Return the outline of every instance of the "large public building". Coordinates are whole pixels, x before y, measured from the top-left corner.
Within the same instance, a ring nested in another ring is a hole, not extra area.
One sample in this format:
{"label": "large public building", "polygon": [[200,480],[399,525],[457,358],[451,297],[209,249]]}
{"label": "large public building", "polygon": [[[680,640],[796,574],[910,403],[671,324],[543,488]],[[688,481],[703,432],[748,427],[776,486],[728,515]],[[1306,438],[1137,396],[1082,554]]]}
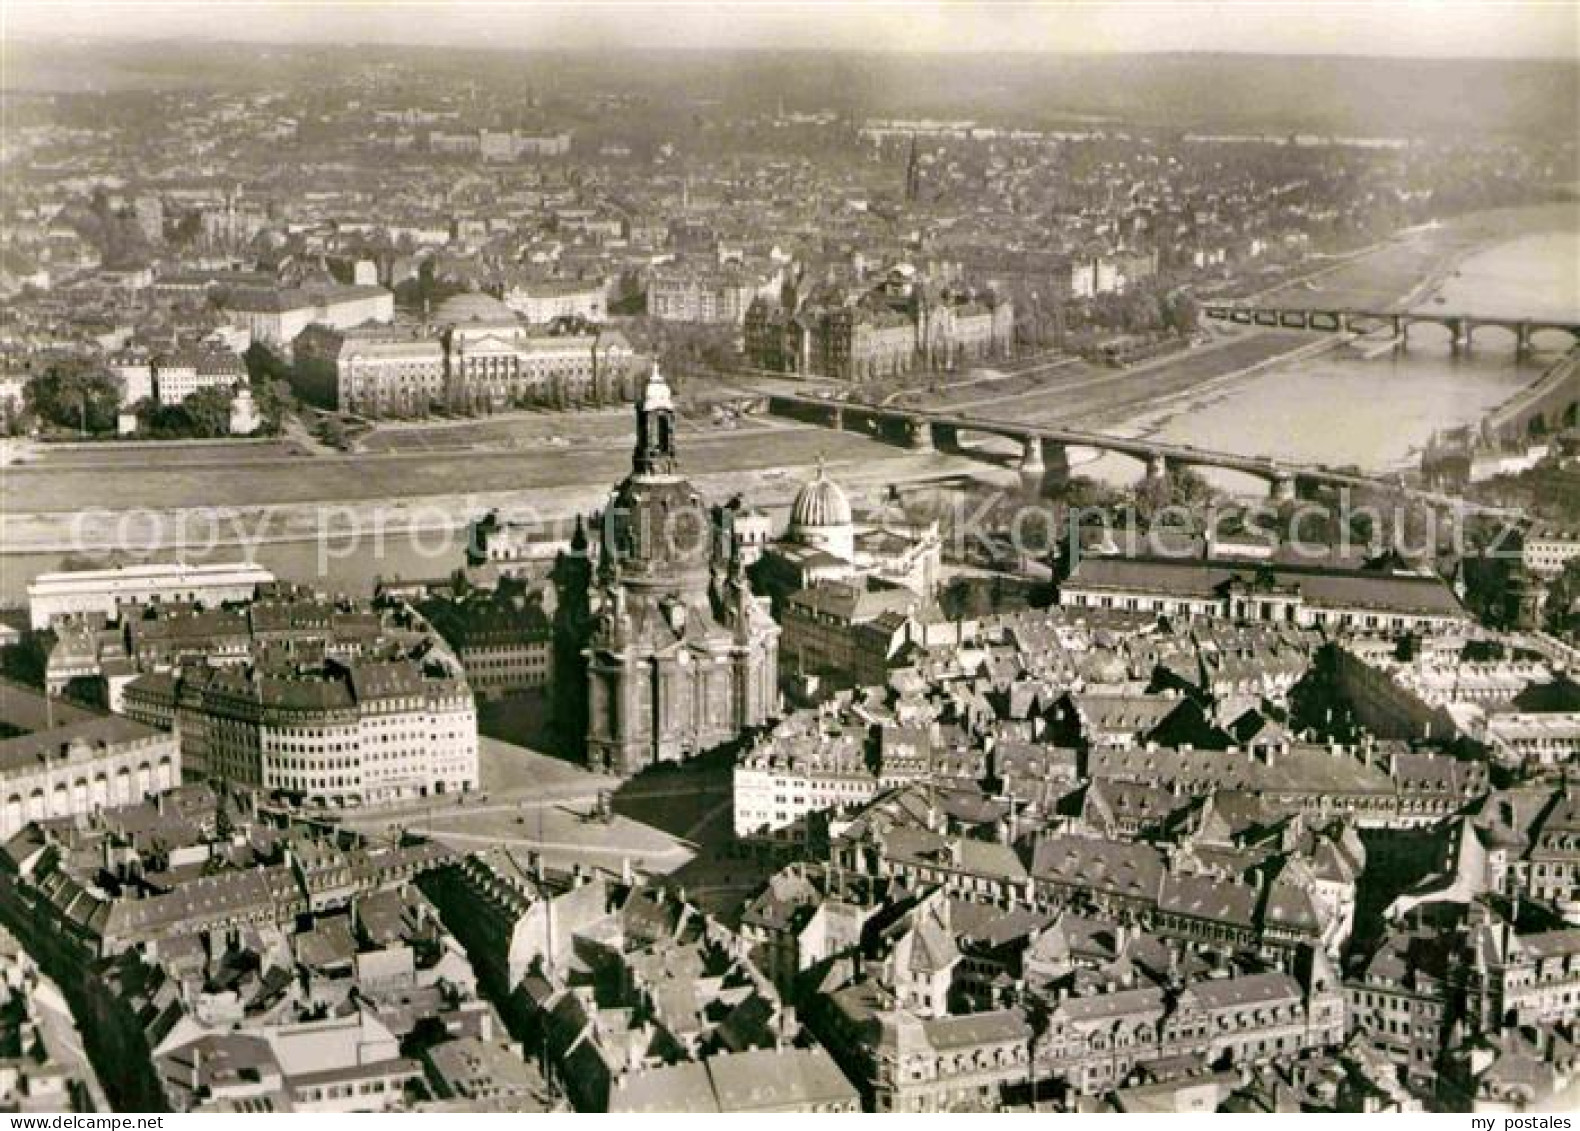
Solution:
{"label": "large public building", "polygon": [[65,817],[87,817],[102,809],[137,803],[150,794],[172,789],[181,784],[182,758],[178,736],[117,715],[83,717],[61,726],[0,741],[0,842],[11,839],[30,822]]}
{"label": "large public building", "polygon": [[473,791],[479,779],[475,702],[470,687],[458,672],[409,660],[334,662],[310,669],[265,671],[255,667],[191,667],[174,676],[161,673],[142,676],[125,689],[125,710],[135,720],[172,728],[179,737],[182,755],[191,773],[335,808],[351,808]]}
{"label": "large public building", "polygon": [[1461,629],[1470,618],[1451,590],[1435,573],[1383,559],[1361,564],[1280,560],[1257,562],[1204,555],[1178,558],[1108,554],[1082,556],[1060,587],[1060,604],[1073,608],[1104,609],[1239,621],[1259,621],[1364,632],[1439,631]]}
{"label": "large public building", "polygon": [[979,293],[926,280],[910,264],[897,264],[874,286],[812,285],[806,280],[785,287],[779,296],[758,296],[746,311],[743,326],[745,349],[752,364],[768,370],[812,374],[853,382],[891,378],[917,370],[950,369],[1008,355],[1013,348],[1014,306],[1008,298],[986,291]]}
{"label": "large public building", "polygon": [[214,606],[227,602],[251,600],[259,586],[271,585],[275,579],[269,570],[249,562],[221,563],[143,563],[119,565],[101,569],[64,571],[40,574],[27,585],[31,628],[46,629],[59,620],[91,616],[115,620],[128,607],[185,602]]}
{"label": "large public building", "polygon": [[[497,667],[496,626],[479,615],[476,632],[457,632],[454,646],[413,606],[400,599],[334,600],[302,587],[269,583],[247,587],[244,595],[188,579],[151,593],[158,600],[108,600],[113,616],[96,607],[56,620],[44,671],[48,690],[125,715],[128,732],[88,736],[92,759],[114,761],[118,744],[152,726],[169,747],[174,773],[159,776],[162,755],[145,759],[139,746],[120,762],[133,770],[129,792],[107,768],[108,787],[100,790],[93,773],[77,774],[79,735],[45,742],[36,750],[21,739],[0,753],[0,774],[14,763],[51,780],[19,790],[23,813],[34,813],[33,786],[43,789],[48,817],[62,814],[54,794],[64,781],[73,815],[86,803],[133,804],[152,788],[139,766],[148,760],[158,789],[179,783],[181,773],[328,807],[347,808],[472,791],[479,785],[476,710],[468,663],[484,676],[485,686],[538,675],[547,651],[539,634],[536,668]],[[104,579],[84,578],[84,592],[101,593]],[[511,626],[535,623],[522,615]]]}
{"label": "large public building", "polygon": [[847,494],[820,463],[814,476],[795,497],[783,536],[768,542],[759,552],[752,574],[782,608],[785,598],[797,591],[830,582],[866,588],[894,588],[908,590],[924,603],[934,598],[941,564],[942,541],[937,521],[918,522],[882,511],[857,517]]}
{"label": "large public building", "polygon": [[525,406],[568,408],[625,402],[638,373],[632,347],[624,335],[574,315],[562,315],[545,324],[529,324],[515,309],[491,295],[475,292],[455,295],[440,304],[423,325],[364,324],[355,327],[309,326],[292,343],[299,392],[316,403],[373,417],[423,415],[438,405],[452,411],[485,412]]}

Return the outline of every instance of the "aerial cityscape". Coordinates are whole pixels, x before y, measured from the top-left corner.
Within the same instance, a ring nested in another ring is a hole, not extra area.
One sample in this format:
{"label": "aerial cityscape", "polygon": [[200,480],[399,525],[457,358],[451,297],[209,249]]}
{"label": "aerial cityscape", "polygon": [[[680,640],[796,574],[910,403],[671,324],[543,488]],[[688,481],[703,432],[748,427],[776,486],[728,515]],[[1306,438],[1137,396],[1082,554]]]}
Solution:
{"label": "aerial cityscape", "polygon": [[1580,5],[1127,4],[160,4],[7,2],[0,46],[0,1113],[891,1112],[1525,1114],[1518,1127],[1565,1129],[1580,1106]]}

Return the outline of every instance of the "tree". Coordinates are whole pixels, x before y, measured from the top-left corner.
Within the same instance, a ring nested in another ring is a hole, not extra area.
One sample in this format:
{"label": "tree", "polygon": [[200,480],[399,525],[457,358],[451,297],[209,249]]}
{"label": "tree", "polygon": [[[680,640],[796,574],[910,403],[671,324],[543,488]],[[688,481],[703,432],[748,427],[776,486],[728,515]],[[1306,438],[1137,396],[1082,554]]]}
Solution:
{"label": "tree", "polygon": [[439,278],[436,274],[433,259],[424,259],[419,265],[417,277],[403,280],[394,287],[395,303],[404,309],[418,312],[431,311],[439,306],[445,299],[464,292],[465,287],[452,281]]}
{"label": "tree", "polygon": [[1211,502],[1213,495],[1212,489],[1201,476],[1192,469],[1170,467],[1161,478],[1148,477],[1136,488],[1135,497],[1138,510],[1148,521],[1165,509],[1181,509],[1193,510]]}
{"label": "tree", "polygon": [[1193,296],[1183,290],[1176,290],[1169,293],[1164,299],[1162,305],[1163,318],[1166,328],[1183,337],[1188,337],[1198,330],[1200,314],[1199,306]]}
{"label": "tree", "polygon": [[232,394],[230,390],[216,387],[198,389],[183,400],[181,407],[190,424],[192,436],[212,437],[228,435],[229,430],[229,419]]}
{"label": "tree", "polygon": [[1566,562],[1560,575],[1554,579],[1548,590],[1546,608],[1549,626],[1559,631],[1566,631],[1574,619],[1571,611],[1580,599],[1580,559],[1572,559]]}
{"label": "tree", "polygon": [[89,369],[84,363],[69,358],[53,363],[41,374],[27,384],[24,396],[26,407],[48,425],[93,433],[113,431],[116,427],[120,401],[120,387],[114,377],[106,372]]}
{"label": "tree", "polygon": [[7,398],[0,400],[0,434],[7,436],[19,436],[28,432],[35,419],[33,412],[24,404]]}
{"label": "tree", "polygon": [[264,422],[264,429],[269,432],[279,432],[285,418],[294,414],[298,408],[298,402],[291,385],[285,380],[253,381],[254,398]]}
{"label": "tree", "polygon": [[173,244],[184,246],[196,244],[201,238],[203,233],[202,218],[201,213],[193,209],[183,214],[176,223],[170,238]]}
{"label": "tree", "polygon": [[64,213],[64,221],[98,250],[105,266],[112,268],[141,267],[149,262],[153,251],[134,216],[129,210],[118,211],[112,207],[107,191],[95,189],[89,209],[73,208]]}
{"label": "tree", "polygon": [[345,449],[348,445],[349,440],[347,432],[343,424],[338,418],[331,416],[325,416],[321,420],[316,430],[321,440],[329,446],[341,449]]}
{"label": "tree", "polygon": [[249,379],[256,390],[269,381],[289,381],[292,375],[291,366],[260,341],[253,341],[243,355]]}

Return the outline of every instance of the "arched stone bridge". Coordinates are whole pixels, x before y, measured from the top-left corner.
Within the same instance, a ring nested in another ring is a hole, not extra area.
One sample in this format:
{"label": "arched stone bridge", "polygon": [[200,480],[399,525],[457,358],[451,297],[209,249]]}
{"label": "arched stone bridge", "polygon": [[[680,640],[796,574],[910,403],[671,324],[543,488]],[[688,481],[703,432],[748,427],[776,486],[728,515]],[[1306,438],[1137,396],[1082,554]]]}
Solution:
{"label": "arched stone bridge", "polygon": [[[1028,487],[1038,488],[1065,479],[1069,472],[1068,448],[1085,448],[1124,454],[1143,464],[1148,478],[1162,478],[1170,467],[1214,467],[1236,471],[1265,481],[1274,500],[1293,501],[1301,491],[1321,487],[1399,487],[1390,481],[1323,466],[1291,464],[1271,458],[1208,450],[1187,445],[1080,430],[964,416],[947,412],[874,406],[776,393],[768,399],[772,414],[837,430],[852,431],[918,451],[941,451],[987,458],[994,458],[965,444],[964,436],[997,437],[1013,441],[1021,448],[1015,464]],[[1408,493],[1424,501],[1446,504],[1463,503],[1454,496],[1411,488]],[[1467,510],[1502,513],[1500,509],[1466,503]]]}
{"label": "arched stone bridge", "polygon": [[1401,345],[1406,344],[1411,325],[1428,324],[1440,326],[1449,332],[1454,349],[1469,349],[1478,330],[1497,328],[1512,336],[1517,352],[1523,355],[1532,350],[1534,335],[1545,332],[1569,334],[1573,343],[1580,344],[1580,321],[1522,318],[1483,317],[1419,309],[1405,310],[1376,310],[1337,308],[1290,308],[1250,304],[1205,304],[1201,310],[1206,317],[1239,325],[1346,333],[1362,333],[1387,328]]}

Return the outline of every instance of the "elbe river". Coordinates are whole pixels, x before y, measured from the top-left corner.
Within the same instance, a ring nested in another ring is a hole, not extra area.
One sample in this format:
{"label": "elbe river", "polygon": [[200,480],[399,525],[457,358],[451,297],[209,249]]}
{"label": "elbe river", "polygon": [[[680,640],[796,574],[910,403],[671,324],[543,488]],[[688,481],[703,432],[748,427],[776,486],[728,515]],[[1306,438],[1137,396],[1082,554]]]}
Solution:
{"label": "elbe river", "polygon": [[[1262,371],[1216,392],[1206,392],[1131,420],[1122,430],[1207,449],[1380,471],[1413,466],[1433,433],[1473,423],[1536,377],[1569,345],[1568,334],[1542,334],[1528,360],[1517,361],[1512,334],[1492,329],[1478,330],[1469,353],[1454,353],[1446,329],[1422,324],[1410,329],[1407,349],[1367,356],[1350,346]],[[1580,320],[1580,232],[1525,235],[1469,256],[1417,309],[1486,317],[1514,316]],[[1079,468],[1080,473],[1112,482],[1135,478],[1136,464],[1127,459],[1108,457]],[[1206,478],[1230,491],[1258,486],[1258,481],[1230,473],[1212,472]]]}
{"label": "elbe river", "polygon": [[[1379,470],[1412,465],[1434,432],[1470,424],[1532,380],[1568,346],[1566,336],[1540,338],[1536,355],[1522,362],[1516,359],[1512,337],[1499,331],[1481,330],[1470,354],[1453,354],[1445,330],[1423,325],[1412,329],[1408,350],[1371,355],[1347,346],[1180,397],[1127,422],[1119,430],[1217,450]],[[1463,315],[1580,318],[1580,232],[1525,235],[1471,254],[1420,306]],[[464,535],[425,530],[419,549],[396,537],[378,555],[329,540],[325,557],[313,541],[269,543],[255,547],[254,558],[283,578],[347,593],[367,593],[378,577],[431,578],[444,576],[461,564]],[[0,557],[0,601],[24,600],[26,580],[39,572],[85,563],[61,553],[24,553]],[[1077,473],[1115,482],[1134,481],[1137,463],[1123,457],[1104,457],[1078,466]],[[1233,473],[1205,472],[1210,481],[1228,491],[1266,490],[1265,484]],[[222,546],[193,559],[233,560],[243,555],[237,546]]]}

